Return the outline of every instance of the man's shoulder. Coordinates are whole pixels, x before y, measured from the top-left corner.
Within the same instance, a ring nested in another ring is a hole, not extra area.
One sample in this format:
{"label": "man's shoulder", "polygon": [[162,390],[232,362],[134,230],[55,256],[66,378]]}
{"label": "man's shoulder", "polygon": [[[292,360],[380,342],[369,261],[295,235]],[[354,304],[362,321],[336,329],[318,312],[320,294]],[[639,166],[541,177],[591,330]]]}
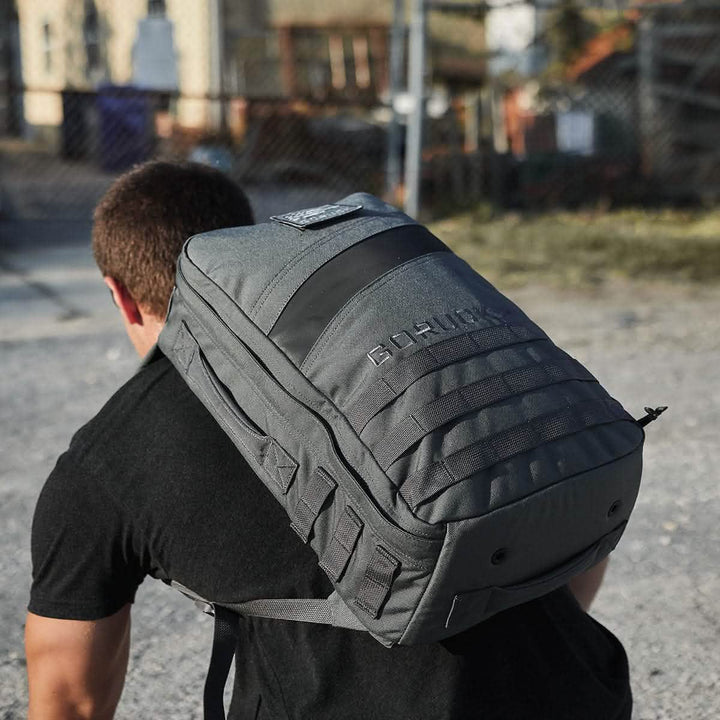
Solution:
{"label": "man's shoulder", "polygon": [[[183,427],[190,429],[195,422],[207,427],[207,412],[168,359],[161,355],[145,364],[113,394],[95,416],[75,433],[70,446],[75,455],[87,459],[91,457],[96,461],[100,458],[115,459],[119,456],[129,457],[130,449],[151,445],[157,446],[160,439],[168,436],[170,426],[175,434]],[[161,434],[163,427],[168,431]]]}
{"label": "man's shoulder", "polygon": [[132,599],[142,577],[155,567],[143,529],[148,518],[162,518],[164,473],[157,471],[162,466],[171,474],[178,464],[164,458],[152,459],[156,443],[147,429],[158,425],[153,419],[171,414],[173,405],[182,416],[183,380],[166,359],[160,359],[143,367],[118,390],[95,416],[75,434],[67,451],[61,455],[41,491],[35,510],[32,535],[34,578],[30,610],[36,614],[69,619],[93,620],[109,616]]}
{"label": "man's shoulder", "polygon": [[163,357],[143,367],[114,393],[101,410],[75,434],[68,449],[59,459],[52,477],[53,487],[74,487],[81,481],[85,492],[111,498],[126,518],[162,518],[167,496],[185,497],[200,478],[213,477],[213,482],[223,488],[231,481],[225,470],[230,467],[246,469],[235,447],[169,361]]}
{"label": "man's shoulder", "polygon": [[172,383],[175,378],[180,379],[172,365],[166,358],[161,357],[151,363],[143,365],[124,383],[114,392],[101,408],[85,425],[80,428],[73,439],[73,443],[90,444],[97,435],[102,433],[108,426],[119,425],[125,420],[127,415],[135,412],[137,407],[148,394],[163,396],[158,391],[163,384]]}

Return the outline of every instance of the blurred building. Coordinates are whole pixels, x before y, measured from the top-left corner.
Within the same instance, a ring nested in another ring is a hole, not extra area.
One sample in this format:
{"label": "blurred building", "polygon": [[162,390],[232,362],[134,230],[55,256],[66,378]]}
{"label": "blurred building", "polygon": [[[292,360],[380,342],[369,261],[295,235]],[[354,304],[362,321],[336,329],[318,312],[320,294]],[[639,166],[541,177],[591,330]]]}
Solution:
{"label": "blurred building", "polygon": [[22,83],[19,30],[18,18],[14,0],[0,0],[0,134],[16,135],[20,133],[23,121],[22,100],[22,95],[16,91]]}
{"label": "blurred building", "polygon": [[[215,128],[227,121],[228,110],[218,100],[227,96],[262,99],[303,98],[315,101],[332,101],[372,105],[388,98],[389,31],[392,20],[392,1],[338,0],[330,5],[320,0],[258,0],[243,3],[218,0],[39,0],[16,0],[21,73],[24,90],[23,118],[28,136],[43,138],[52,145],[60,144],[63,116],[70,112],[78,123],[88,113],[83,95],[104,87],[133,86],[169,97],[174,121],[185,128]],[[483,23],[433,12],[431,43],[436,82],[481,84],[483,78],[485,40]]]}
{"label": "blurred building", "polygon": [[493,77],[513,72],[525,76],[530,76],[540,71],[545,59],[545,54],[541,45],[537,41],[544,26],[544,9],[534,2],[526,2],[508,3],[504,0],[489,0],[489,7],[486,18],[486,28],[487,48],[490,54],[489,69]]}
{"label": "blurred building", "polygon": [[50,142],[59,142],[59,129],[63,120],[63,92],[72,91],[79,94],[96,90],[102,85],[125,86],[140,78],[134,77],[133,59],[140,53],[144,68],[148,67],[147,40],[152,38],[154,26],[165,24],[166,51],[165,66],[176,65],[169,74],[175,76],[175,83],[162,83],[158,90],[171,91],[181,86],[188,97],[179,103],[177,110],[183,121],[191,125],[205,122],[208,110],[206,97],[210,89],[212,46],[208,1],[187,2],[180,0],[125,0],[121,3],[110,0],[17,0],[24,94],[24,117],[30,134],[43,136]]}

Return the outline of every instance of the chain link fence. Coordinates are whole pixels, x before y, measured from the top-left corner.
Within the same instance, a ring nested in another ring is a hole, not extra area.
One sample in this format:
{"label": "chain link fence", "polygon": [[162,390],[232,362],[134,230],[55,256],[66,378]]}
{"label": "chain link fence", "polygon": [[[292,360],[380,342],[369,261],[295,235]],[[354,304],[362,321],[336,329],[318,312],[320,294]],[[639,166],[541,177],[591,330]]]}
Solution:
{"label": "chain link fence", "polygon": [[[63,3],[0,0],[0,215],[36,219],[85,219],[114,176],[149,158],[202,161],[220,167],[245,186],[320,187],[327,199],[362,189],[402,204],[403,184],[393,180],[404,158],[405,77],[393,91],[390,79],[392,14],[391,1],[370,3],[367,19],[327,22],[325,12],[308,2],[308,19],[287,20],[261,3],[243,11],[236,2],[128,2],[122,11],[105,0],[67,0]],[[421,177],[422,208],[431,212],[486,201],[505,206],[540,207],[598,201],[638,202],[675,193],[678,172],[695,179],[686,195],[697,197],[719,184],[708,143],[718,136],[718,21],[716,9],[682,15],[686,35],[678,36],[678,9],[661,9],[630,15],[599,36],[561,79],[489,76],[482,16],[456,18],[454,27],[438,12],[429,15],[428,95]],[[705,148],[680,132],[690,121],[696,122]],[[703,100],[697,107],[684,84],[687,80]],[[399,47],[406,65],[407,36]],[[349,9],[342,2],[333,18]]]}
{"label": "chain link fence", "polygon": [[644,140],[644,161],[647,174],[662,181],[664,193],[675,198],[698,198],[715,203],[720,197],[720,58],[720,4],[709,0],[697,0],[692,3],[658,8],[641,18],[638,48],[640,117]]}

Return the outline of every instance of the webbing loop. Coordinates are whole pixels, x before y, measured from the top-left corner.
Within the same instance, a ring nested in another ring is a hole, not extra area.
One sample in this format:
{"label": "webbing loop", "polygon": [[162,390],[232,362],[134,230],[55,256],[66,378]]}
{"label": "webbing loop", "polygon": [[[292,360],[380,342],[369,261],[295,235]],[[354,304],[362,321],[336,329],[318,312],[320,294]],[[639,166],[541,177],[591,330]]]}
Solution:
{"label": "webbing loop", "polygon": [[388,596],[394,579],[400,567],[400,562],[382,546],[377,545],[368,565],[355,600],[355,604],[374,619],[378,618],[382,608]]}
{"label": "webbing loop", "polygon": [[498,463],[508,460],[514,456],[534,449],[545,443],[560,439],[591,427],[621,420],[634,421],[616,401],[603,399],[586,402],[544,415],[491,436],[471,445],[467,446],[443,459],[427,466],[408,476],[399,492],[413,509],[437,494],[469,477]]}
{"label": "webbing loop", "polygon": [[335,489],[337,485],[335,481],[322,467],[318,467],[308,483],[296,505],[294,513],[294,519],[290,527],[299,535],[303,542],[307,543],[314,524],[326,500]]}
{"label": "webbing loop", "polygon": [[279,444],[275,439],[271,438],[262,463],[264,468],[276,483],[283,494],[287,493],[294,478],[299,464]]}
{"label": "webbing loop", "polygon": [[347,566],[363,527],[363,523],[354,511],[347,505],[337,524],[331,541],[319,562],[320,566],[334,583],[339,581]]}
{"label": "webbing loop", "polygon": [[400,361],[359,395],[348,415],[349,421],[358,434],[376,414],[419,379],[428,374],[481,353],[486,353],[516,344],[537,340],[547,339],[546,335],[539,330],[531,327],[500,324],[483,328],[430,345]]}

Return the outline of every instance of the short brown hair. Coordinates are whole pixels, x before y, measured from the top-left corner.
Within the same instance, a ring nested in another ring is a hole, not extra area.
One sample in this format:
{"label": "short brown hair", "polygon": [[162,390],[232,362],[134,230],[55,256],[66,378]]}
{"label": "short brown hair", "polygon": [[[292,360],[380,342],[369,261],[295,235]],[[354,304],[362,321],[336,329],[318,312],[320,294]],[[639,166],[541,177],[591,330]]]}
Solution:
{"label": "short brown hair", "polygon": [[210,167],[194,163],[174,163],[151,161],[135,168],[117,179],[105,194],[95,210],[92,237],[92,244],[95,261],[104,276],[109,276],[122,283],[136,302],[153,315],[163,318],[174,285],[176,261],[185,240],[195,234],[220,228],[253,224],[253,215],[248,201],[242,190],[223,173]]}

